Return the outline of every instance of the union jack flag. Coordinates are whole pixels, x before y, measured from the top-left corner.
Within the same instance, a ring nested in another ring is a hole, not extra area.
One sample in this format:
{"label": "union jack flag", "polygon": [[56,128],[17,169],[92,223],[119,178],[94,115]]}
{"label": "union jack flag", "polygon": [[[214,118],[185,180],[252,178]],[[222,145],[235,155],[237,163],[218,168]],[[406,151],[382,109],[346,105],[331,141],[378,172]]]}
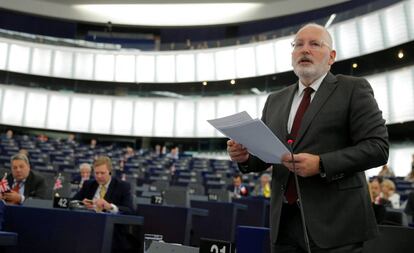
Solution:
{"label": "union jack flag", "polygon": [[63,180],[63,178],[60,173],[59,174],[55,181],[53,190],[57,190],[63,188],[62,182]]}
{"label": "union jack flag", "polygon": [[7,177],[7,173],[5,173],[4,177],[1,179],[0,184],[0,192],[3,193],[9,191],[10,191],[10,187],[6,178]]}

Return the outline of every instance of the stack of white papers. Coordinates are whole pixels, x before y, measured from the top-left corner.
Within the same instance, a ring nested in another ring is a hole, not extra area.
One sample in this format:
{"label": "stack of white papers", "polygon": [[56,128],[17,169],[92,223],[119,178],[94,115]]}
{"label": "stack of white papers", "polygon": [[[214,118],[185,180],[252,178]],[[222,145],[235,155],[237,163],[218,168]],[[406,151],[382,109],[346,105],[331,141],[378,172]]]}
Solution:
{"label": "stack of white papers", "polygon": [[245,111],[224,117],[210,120],[208,120],[209,123],[224,135],[243,145],[251,154],[256,156],[267,163],[281,163],[281,157],[283,154],[290,153],[288,149],[260,119],[254,119]]}

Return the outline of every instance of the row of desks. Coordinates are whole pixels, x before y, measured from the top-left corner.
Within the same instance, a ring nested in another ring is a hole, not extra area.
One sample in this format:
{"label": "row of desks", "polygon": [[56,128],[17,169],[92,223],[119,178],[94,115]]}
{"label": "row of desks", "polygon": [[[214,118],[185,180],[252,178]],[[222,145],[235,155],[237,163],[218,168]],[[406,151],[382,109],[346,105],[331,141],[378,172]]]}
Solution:
{"label": "row of desks", "polygon": [[[115,228],[119,225],[137,226],[142,228],[140,237],[143,241],[143,234],[158,234],[163,235],[164,241],[186,245],[199,246],[200,237],[229,241],[235,241],[235,230],[238,225],[265,225],[267,212],[248,212],[249,202],[258,200],[246,200],[246,204],[238,203],[191,201],[192,208],[151,205],[138,205],[137,215],[116,215],[83,211],[76,211],[60,209],[50,209],[16,206],[4,206],[4,217],[3,230],[18,233],[18,247],[13,252],[39,252],[50,253],[55,252],[68,253],[74,252],[83,253],[97,252],[107,253],[111,252],[112,241]],[[268,209],[268,201],[264,200],[263,208]],[[248,214],[257,217],[253,220]]]}

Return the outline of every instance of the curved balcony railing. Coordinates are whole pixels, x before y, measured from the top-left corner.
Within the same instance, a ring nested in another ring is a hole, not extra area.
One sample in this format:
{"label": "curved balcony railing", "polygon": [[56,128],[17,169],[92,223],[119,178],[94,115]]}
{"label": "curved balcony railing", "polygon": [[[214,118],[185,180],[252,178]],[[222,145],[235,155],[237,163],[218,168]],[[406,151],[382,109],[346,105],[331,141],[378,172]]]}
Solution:
{"label": "curved balcony railing", "polygon": [[[224,80],[259,76],[283,72],[291,70],[290,55],[291,49],[290,42],[294,39],[292,35],[271,40],[243,45],[210,49],[175,51],[144,52],[137,50],[101,50],[47,45],[0,38],[0,69],[10,71],[37,75],[84,80],[141,83],[179,83]],[[388,7],[359,17],[335,24],[329,28],[334,40],[334,46],[337,50],[337,60],[347,59],[389,48],[413,40],[414,36],[414,0],[407,0]]]}
{"label": "curved balcony railing", "polygon": [[[253,117],[260,117],[267,95],[203,97],[161,98],[150,98],[90,95],[73,93],[48,91],[41,89],[25,88],[6,85],[0,85],[0,124],[65,131],[134,136],[177,137],[223,137],[205,120],[229,115],[237,112],[246,111]],[[396,123],[414,120],[414,66],[366,77],[371,84],[380,108],[387,123]]]}

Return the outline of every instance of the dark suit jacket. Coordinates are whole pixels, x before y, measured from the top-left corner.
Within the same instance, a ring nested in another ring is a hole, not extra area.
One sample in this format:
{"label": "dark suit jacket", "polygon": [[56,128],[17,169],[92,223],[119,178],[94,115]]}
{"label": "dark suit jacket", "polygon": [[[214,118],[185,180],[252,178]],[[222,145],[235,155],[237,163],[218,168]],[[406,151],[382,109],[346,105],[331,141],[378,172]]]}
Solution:
{"label": "dark suit jacket", "polygon": [[[302,124],[293,147],[294,153],[303,152],[320,155],[326,172],[326,179],[318,175],[305,178],[299,177],[299,184],[301,188],[303,206],[309,234],[318,247],[328,248],[367,240],[377,235],[377,229],[368,191],[364,170],[386,164],[388,157],[388,135],[385,122],[374,98],[372,88],[365,79],[341,75],[335,76],[329,72],[320,86],[302,120]],[[263,112],[262,120],[275,134],[280,140],[285,141],[288,135],[287,124],[293,97],[297,89],[297,83],[272,94],[268,97]],[[286,167],[277,163],[273,167],[271,209],[271,234],[272,242],[276,243],[279,227],[281,210],[289,173]],[[246,164],[239,165],[241,172],[260,171],[267,169],[270,165],[251,155]]]}
{"label": "dark suit jacket", "polygon": [[[48,199],[52,197],[53,196],[46,196],[47,190],[47,185],[45,179],[39,174],[30,170],[28,177],[26,179],[24,186],[24,197],[27,198],[31,197],[32,198]],[[13,178],[11,173],[7,177],[8,182],[10,187],[12,187],[14,179]]]}
{"label": "dark suit jacket", "polygon": [[[106,201],[117,206],[122,213],[131,213],[133,209],[131,190],[130,184],[126,182],[120,180],[116,178],[112,178],[104,198]],[[98,189],[99,185],[95,179],[89,180],[84,182],[83,186],[79,192],[72,198],[75,200],[82,200],[85,198],[89,199],[93,199],[97,189]]]}

